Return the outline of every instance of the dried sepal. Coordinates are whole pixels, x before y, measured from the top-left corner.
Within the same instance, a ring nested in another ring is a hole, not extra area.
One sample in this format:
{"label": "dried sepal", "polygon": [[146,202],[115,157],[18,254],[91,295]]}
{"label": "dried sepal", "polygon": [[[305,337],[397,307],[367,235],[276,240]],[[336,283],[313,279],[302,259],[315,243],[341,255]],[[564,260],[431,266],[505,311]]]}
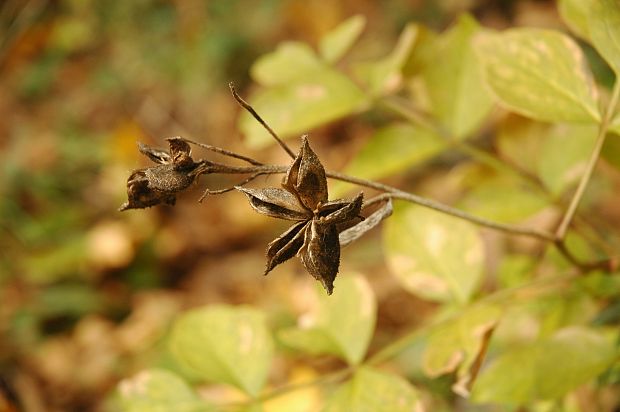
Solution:
{"label": "dried sepal", "polygon": [[259,213],[273,217],[288,220],[296,220],[296,221],[308,219],[311,215],[306,211],[300,207],[296,197],[284,189],[275,188],[255,189],[236,187],[236,189],[246,194],[252,208]]}
{"label": "dried sepal", "polygon": [[340,232],[339,237],[339,242],[341,247],[345,247],[379,224],[383,220],[391,215],[393,211],[393,207],[391,199],[388,199],[382,206],[362,221]]}
{"label": "dried sepal", "polygon": [[187,141],[181,137],[177,137],[179,136],[165,139],[169,142],[170,154],[172,158],[172,162],[176,170],[191,168],[195,165],[195,163],[191,156],[191,148]]}
{"label": "dried sepal", "polygon": [[146,156],[152,161],[159,164],[167,164],[172,162],[172,159],[169,153],[161,149],[153,148],[141,142],[138,142],[138,148],[141,153]]}
{"label": "dried sepal", "polygon": [[302,136],[302,146],[297,156],[288,171],[283,182],[283,186],[292,193],[296,194],[303,206],[310,211],[314,211],[320,203],[325,203],[328,199],[328,195],[327,182],[324,168],[318,157],[310,147],[306,136]]}
{"label": "dried sepal", "polygon": [[[326,204],[320,208],[319,215],[320,221],[324,224],[336,224],[336,225],[351,221],[359,217],[363,202],[363,194],[361,191],[353,200],[347,201],[340,200],[333,203],[335,205],[330,205],[331,202]],[[338,206],[334,210],[326,213],[324,212],[334,206]]]}
{"label": "dried sepal", "polygon": [[278,265],[294,257],[303,245],[305,230],[310,223],[306,221],[301,221],[291,227],[276,239],[269,243],[266,252],[267,262],[266,269],[264,274],[266,275],[274,268]]}
{"label": "dried sepal", "polygon": [[314,219],[305,232],[304,243],[298,254],[306,270],[316,279],[321,282],[327,293],[331,295],[333,291],[333,283],[339,270],[340,252],[340,248],[337,229],[334,225],[325,225]]}

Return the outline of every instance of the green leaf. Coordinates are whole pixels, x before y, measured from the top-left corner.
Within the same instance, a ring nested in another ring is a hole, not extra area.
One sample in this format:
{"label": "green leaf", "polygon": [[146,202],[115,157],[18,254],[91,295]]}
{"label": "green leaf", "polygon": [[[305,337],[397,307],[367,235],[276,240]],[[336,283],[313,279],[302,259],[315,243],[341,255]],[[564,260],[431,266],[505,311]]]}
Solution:
{"label": "green leaf", "polygon": [[612,340],[596,330],[583,327],[570,327],[559,331],[551,337],[533,344],[503,353],[483,370],[473,388],[472,399],[477,402],[493,402],[505,404],[522,404],[535,400],[557,399],[579,386],[593,379],[610,366],[616,355]]}
{"label": "green leaf", "polygon": [[402,70],[408,61],[413,50],[419,29],[418,25],[408,24],[402,32],[394,49],[388,56],[377,61],[362,63],[355,67],[355,73],[368,87],[369,93],[373,96],[381,96],[395,91],[401,86],[403,77]]}
{"label": "green leaf", "polygon": [[[360,151],[345,168],[345,173],[356,177],[373,180],[392,175],[431,158],[443,150],[445,144],[441,138],[433,132],[427,129],[407,123],[394,123],[386,127],[377,130]],[[330,191],[336,197],[345,190],[341,189],[347,185],[338,181]]]}
{"label": "green leaf", "polygon": [[197,396],[195,392],[180,377],[169,371],[158,369],[150,369],[141,372],[132,378],[121,381],[118,386],[118,401],[123,412],[167,412],[172,410],[182,412],[201,412],[210,410],[209,406]]}
{"label": "green leaf", "polygon": [[588,14],[588,27],[592,43],[596,49],[612,68],[618,77],[620,74],[620,5],[617,0],[601,0],[594,1]]}
{"label": "green leaf", "polygon": [[477,35],[474,43],[481,59],[486,82],[501,104],[511,110],[535,119],[552,122],[600,122],[600,114],[597,107],[597,93],[581,49],[570,37],[555,31],[539,29],[520,28],[511,29],[501,33],[484,32]]}
{"label": "green leaf", "polygon": [[594,0],[558,0],[558,10],[563,20],[575,34],[586,40],[590,40],[590,36],[588,18],[590,11],[593,7],[595,2]]}
{"label": "green leaf", "polygon": [[543,144],[538,161],[539,175],[544,183],[554,195],[559,196],[572,185],[578,182],[585,170],[588,159],[594,148],[597,134],[597,127],[593,125],[565,125],[556,126],[549,137]]}
{"label": "green leaf", "polygon": [[614,135],[606,139],[603,146],[602,151],[602,156],[605,160],[618,169],[620,169],[620,136]]}
{"label": "green leaf", "polygon": [[187,312],[176,321],[171,336],[171,350],[176,359],[183,365],[195,371],[204,379],[233,385],[254,396],[258,394],[266,380],[272,357],[273,343],[265,322],[264,314],[258,310],[247,307],[222,306],[205,307]]}
{"label": "green leaf", "polygon": [[[307,132],[318,126],[362,110],[367,107],[368,99],[347,77],[330,68],[321,68],[305,75],[300,79],[260,91],[250,99],[250,103],[266,122],[283,138]],[[239,118],[239,127],[245,135],[250,146],[256,148],[262,147],[273,143],[273,139],[252,116],[244,112]]]}
{"label": "green leaf", "polygon": [[454,318],[440,324],[432,330],[428,337],[423,355],[423,366],[426,373],[432,377],[436,377],[440,375],[457,371],[458,380],[454,387],[458,394],[466,395],[472,382],[475,378],[491,334],[501,316],[501,308],[488,304],[479,304],[465,309]]}
{"label": "green leaf", "polygon": [[358,364],[364,357],[369,343],[373,333],[376,319],[376,302],[374,294],[364,277],[340,275],[334,293],[330,296],[325,295],[322,291],[316,293],[315,305],[310,312],[300,317],[300,327],[282,330],[277,336],[287,345],[312,354],[332,354],[342,358],[352,365]]}
{"label": "green leaf", "polygon": [[366,24],[366,18],[362,15],[355,15],[344,21],[328,33],[320,40],[319,49],[321,55],[324,60],[329,63],[334,63],[342,57],[359,37],[363,30]]}
{"label": "green leaf", "polygon": [[428,60],[422,74],[431,103],[433,113],[456,139],[463,139],[476,129],[492,108],[493,100],[491,96],[487,91],[481,77],[478,59],[472,48],[472,40],[475,34],[480,31],[478,23],[469,15],[464,15],[458,20],[457,24],[441,37],[435,49],[434,55]]}
{"label": "green leaf", "polygon": [[545,198],[524,182],[508,176],[498,176],[485,179],[479,183],[460,200],[458,206],[471,213],[489,219],[506,223],[518,222],[539,212],[550,204]]}
{"label": "green leaf", "polygon": [[417,392],[408,381],[399,376],[381,371],[368,367],[360,367],[350,381],[340,386],[329,400],[324,412],[408,412],[421,410],[422,406],[420,398]]}
{"label": "green leaf", "polygon": [[550,125],[517,115],[512,115],[506,117],[501,124],[497,138],[497,148],[502,158],[507,160],[520,168],[533,174],[537,173],[537,167],[540,150],[542,144],[549,133]]}
{"label": "green leaf", "polygon": [[[620,112],[617,112],[613,118],[609,127],[610,131],[615,133],[618,135],[620,135]],[[616,137],[616,138],[620,138],[620,136]]]}
{"label": "green leaf", "polygon": [[252,66],[250,71],[253,79],[257,82],[265,86],[271,86],[284,84],[304,79],[309,73],[322,70],[326,67],[319,59],[311,48],[304,43],[296,42],[284,42],[279,45],[277,49],[273,52],[260,57]]}
{"label": "green leaf", "polygon": [[469,223],[429,209],[413,205],[396,205],[394,213],[384,224],[385,253],[390,268],[404,288],[415,294],[428,299],[443,301],[467,302],[475,291],[483,275],[484,251],[483,243],[475,227]]}

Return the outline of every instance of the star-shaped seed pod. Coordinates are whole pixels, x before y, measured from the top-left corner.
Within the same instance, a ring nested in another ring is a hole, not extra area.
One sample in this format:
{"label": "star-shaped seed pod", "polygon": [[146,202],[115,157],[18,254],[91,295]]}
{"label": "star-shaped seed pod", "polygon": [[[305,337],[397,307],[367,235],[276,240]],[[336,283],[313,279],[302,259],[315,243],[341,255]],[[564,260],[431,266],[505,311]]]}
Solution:
{"label": "star-shaped seed pod", "polygon": [[191,156],[191,148],[186,140],[180,137],[167,138],[169,145],[169,151],[152,148],[142,143],[138,145],[139,151],[159,165],[147,168],[134,170],[128,179],[127,184],[128,201],[119,207],[120,211],[131,209],[146,208],[162,203],[174,205],[177,193],[186,189],[202,171],[203,161],[195,162]]}
{"label": "star-shaped seed pod", "polygon": [[313,152],[305,136],[302,139],[302,146],[299,153],[288,170],[280,188],[253,189],[238,187],[236,188],[246,194],[254,210],[265,215],[295,222],[289,229],[269,244],[266,251],[267,259],[265,274],[269,273],[273,268],[297,255],[308,272],[322,283],[328,294],[332,294],[334,281],[339,270],[340,252],[339,233],[352,225],[359,219],[364,196],[361,192],[352,200],[341,199],[328,202],[328,192],[325,171],[317,155]]}

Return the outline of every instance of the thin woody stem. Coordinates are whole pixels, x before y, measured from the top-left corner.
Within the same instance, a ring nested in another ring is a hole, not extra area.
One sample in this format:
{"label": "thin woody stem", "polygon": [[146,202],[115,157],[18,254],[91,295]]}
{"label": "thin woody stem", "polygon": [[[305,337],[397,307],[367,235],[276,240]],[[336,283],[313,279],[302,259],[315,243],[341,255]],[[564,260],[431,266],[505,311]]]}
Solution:
{"label": "thin woody stem", "polygon": [[619,101],[620,97],[620,79],[616,79],[610,100],[605,110],[603,118],[600,124],[596,141],[595,146],[586,165],[586,169],[572,198],[571,202],[556,231],[556,235],[557,239],[564,239],[575,214],[578,206],[584,194],[600,155],[601,150],[605,141],[609,126]]}
{"label": "thin woody stem", "polygon": [[326,176],[346,182],[382,191],[389,195],[389,197],[406,201],[413,203],[447,214],[469,221],[478,225],[513,234],[533,237],[547,241],[554,241],[556,237],[551,233],[529,228],[495,222],[490,220],[473,215],[463,211],[429,199],[406,192],[391,186],[376,182],[349,176],[336,172],[327,171]]}
{"label": "thin woody stem", "polygon": [[[326,171],[326,175],[331,178],[384,192],[385,193],[371,199],[366,205],[373,203],[387,200],[389,198],[402,200],[419,205],[469,221],[482,226],[512,234],[532,237],[551,242],[555,241],[554,234],[544,231],[496,222],[470,214],[459,209],[454,208],[439,202],[428,199],[396,188],[385,184],[355,177],[332,171]],[[250,166],[242,167],[211,163],[203,174],[211,173],[252,174],[260,175],[267,174],[277,174],[286,173],[288,166],[282,166],[272,165]]]}
{"label": "thin woody stem", "polygon": [[197,142],[184,138],[182,139],[187,142],[213,152],[223,155],[241,160],[253,165],[259,166],[264,164],[254,159],[231,151],[215,146],[203,143]]}
{"label": "thin woody stem", "polygon": [[238,183],[233,186],[227,188],[216,190],[211,190],[207,188],[203,193],[203,195],[199,198],[198,202],[201,203],[208,196],[212,195],[216,195],[223,194],[235,190],[235,188],[239,186],[243,186],[257,178],[262,175],[267,173],[261,172],[256,172],[251,175],[242,181]]}
{"label": "thin woody stem", "polygon": [[233,96],[237,102],[255,118],[269,133],[277,142],[288,154],[293,159],[296,157],[294,153],[278,135],[271,128],[260,116],[244,99],[239,96],[235,89],[234,84],[230,81],[229,87]]}

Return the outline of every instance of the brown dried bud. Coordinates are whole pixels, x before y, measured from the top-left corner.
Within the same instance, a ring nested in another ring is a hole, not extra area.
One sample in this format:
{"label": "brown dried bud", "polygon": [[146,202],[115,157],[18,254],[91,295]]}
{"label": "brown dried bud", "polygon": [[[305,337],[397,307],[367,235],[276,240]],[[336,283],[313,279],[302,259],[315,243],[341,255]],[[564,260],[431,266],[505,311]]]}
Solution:
{"label": "brown dried bud", "polygon": [[142,143],[138,143],[139,151],[159,165],[153,167],[135,170],[128,179],[127,184],[128,201],[119,207],[120,211],[131,209],[150,207],[161,203],[174,205],[176,198],[176,194],[188,188],[201,172],[200,168],[205,162],[195,162],[191,156],[191,149],[188,143],[181,137],[166,138],[169,144],[169,152],[159,149],[152,148]]}

